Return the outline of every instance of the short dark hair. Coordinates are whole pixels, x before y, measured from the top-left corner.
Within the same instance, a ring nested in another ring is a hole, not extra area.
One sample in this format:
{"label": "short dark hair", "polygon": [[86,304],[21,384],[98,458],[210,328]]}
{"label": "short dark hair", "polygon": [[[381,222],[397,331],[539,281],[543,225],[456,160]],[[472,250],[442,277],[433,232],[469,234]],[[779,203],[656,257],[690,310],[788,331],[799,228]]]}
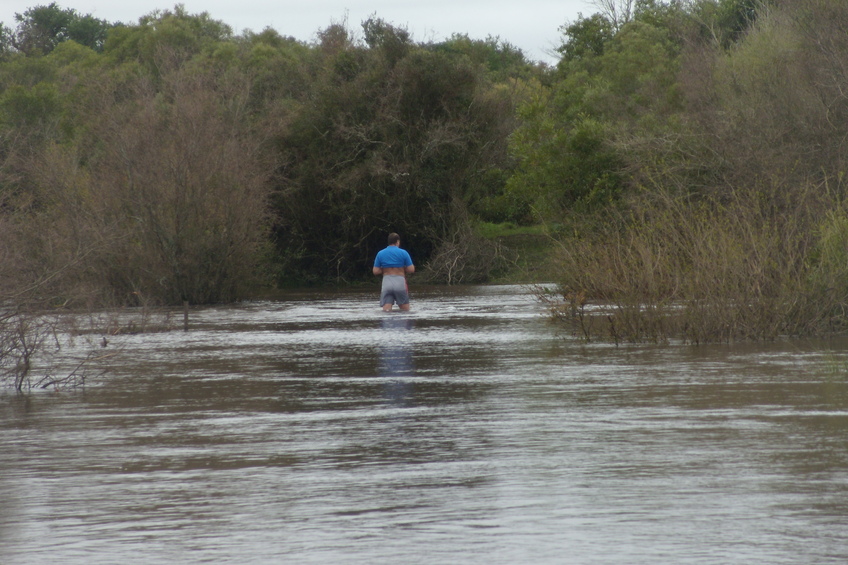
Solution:
{"label": "short dark hair", "polygon": [[400,237],[396,232],[395,234],[394,232],[389,234],[388,239],[388,243],[389,245],[393,245],[400,241]]}

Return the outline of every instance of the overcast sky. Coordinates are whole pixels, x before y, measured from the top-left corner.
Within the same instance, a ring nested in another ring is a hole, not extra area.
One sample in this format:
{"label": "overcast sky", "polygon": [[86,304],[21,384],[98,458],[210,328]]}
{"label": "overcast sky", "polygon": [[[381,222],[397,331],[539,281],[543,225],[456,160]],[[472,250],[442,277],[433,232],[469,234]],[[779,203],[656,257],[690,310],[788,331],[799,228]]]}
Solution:
{"label": "overcast sky", "polygon": [[[182,0],[182,4],[193,14],[206,11],[213,18],[231,26],[236,34],[248,29],[258,32],[269,26],[281,34],[306,41],[313,40],[317,31],[347,18],[349,26],[357,32],[361,31],[360,23],[373,14],[398,27],[405,27],[417,42],[439,41],[455,33],[465,33],[475,40],[495,36],[520,48],[529,59],[553,62],[557,59],[549,53],[561,42],[559,29],[564,23],[575,21],[579,13],[589,15],[597,11],[589,0],[391,0]],[[63,9],[72,8],[83,15],[88,14],[111,22],[136,23],[140,17],[158,9],[172,9],[175,3],[155,0],[0,0],[0,22],[14,28],[14,15],[36,6],[49,4],[54,1]]]}

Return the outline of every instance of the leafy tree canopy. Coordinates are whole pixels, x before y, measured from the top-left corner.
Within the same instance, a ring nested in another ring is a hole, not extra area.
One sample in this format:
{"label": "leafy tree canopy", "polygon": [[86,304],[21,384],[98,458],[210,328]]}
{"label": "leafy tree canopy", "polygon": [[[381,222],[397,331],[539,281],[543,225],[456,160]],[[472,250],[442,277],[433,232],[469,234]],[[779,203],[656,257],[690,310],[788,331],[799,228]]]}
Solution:
{"label": "leafy tree canopy", "polygon": [[89,15],[83,15],[72,9],[62,9],[54,2],[47,5],[43,5],[28,9],[22,14],[16,12],[15,19],[17,23],[15,30],[5,28],[0,39],[4,45],[4,51],[9,52],[15,51],[28,55],[42,55],[51,53],[60,43],[71,40],[97,51],[103,50],[108,30],[115,25]]}

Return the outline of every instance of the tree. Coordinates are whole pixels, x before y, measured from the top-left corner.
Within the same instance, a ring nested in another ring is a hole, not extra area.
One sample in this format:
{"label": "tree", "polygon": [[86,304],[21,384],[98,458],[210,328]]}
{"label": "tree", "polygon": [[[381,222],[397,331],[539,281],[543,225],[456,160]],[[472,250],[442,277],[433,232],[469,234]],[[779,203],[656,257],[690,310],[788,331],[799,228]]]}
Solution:
{"label": "tree", "polygon": [[82,15],[72,9],[62,9],[54,2],[46,6],[37,6],[26,11],[22,14],[16,13],[14,18],[18,23],[15,31],[11,33],[9,42],[14,49],[27,55],[48,54],[62,42],[71,40],[97,51],[102,50],[108,30],[113,26],[104,20],[97,19],[90,15]]}
{"label": "tree", "polygon": [[7,61],[15,52],[14,43],[14,33],[12,29],[0,22],[0,63]]}
{"label": "tree", "polygon": [[155,76],[166,70],[159,66],[164,65],[171,69],[176,68],[190,61],[194,56],[214,49],[225,43],[233,40],[232,29],[223,22],[212,18],[208,12],[189,14],[183,5],[177,4],[173,10],[155,11],[139,19],[138,25],[118,27],[109,34],[104,45],[104,53],[116,63],[137,62],[145,67],[148,72]]}
{"label": "tree", "polygon": [[692,16],[699,24],[703,34],[722,48],[727,48],[741,40],[746,32],[751,28],[758,16],[758,12],[769,4],[771,0],[702,0],[694,5],[691,11]]}
{"label": "tree", "polygon": [[507,42],[503,41],[498,37],[489,36],[484,39],[472,39],[466,34],[453,34],[450,38],[442,42],[426,46],[431,50],[445,53],[452,56],[463,56],[468,58],[472,63],[483,67],[492,81],[496,83],[502,83],[514,78],[538,78],[544,74],[544,69],[530,63],[520,49]]}
{"label": "tree", "polygon": [[587,18],[580,16],[576,22],[559,28],[565,38],[564,42],[557,50],[562,56],[560,65],[577,60],[585,61],[592,57],[598,57],[602,55],[614,36],[614,24],[601,14],[595,14]]}
{"label": "tree", "polygon": [[412,45],[411,36],[406,29],[393,26],[378,18],[372,17],[362,23],[365,43],[368,47],[381,53],[386,59],[386,64],[391,68],[408,53]]}
{"label": "tree", "polygon": [[507,194],[512,201],[516,220],[529,223],[540,218],[557,222],[570,213],[592,213],[615,202],[633,180],[644,158],[650,160],[651,140],[674,131],[668,126],[683,109],[678,81],[679,59],[682,48],[675,28],[664,25],[673,19],[640,18],[648,13],[640,10],[635,18],[618,28],[603,14],[581,19],[564,29],[564,42],[560,50],[563,56],[558,66],[558,80],[547,95],[531,98],[521,109],[522,122],[511,138],[511,149],[519,163],[507,184]]}
{"label": "tree", "polygon": [[70,303],[86,300],[123,304],[141,301],[164,304],[205,303],[236,300],[261,278],[259,261],[267,241],[268,183],[272,168],[260,148],[265,138],[249,113],[250,80],[236,68],[226,72],[186,67],[170,70],[155,81],[137,74],[125,75],[122,68],[104,72],[75,96],[75,120],[60,137],[46,140],[18,160],[15,178],[10,176],[8,187],[21,186],[21,194],[8,203],[18,209],[28,202],[23,195],[32,195],[25,211],[30,239],[27,256],[46,266],[74,265],[62,270],[61,282]]}
{"label": "tree", "polygon": [[[614,305],[607,330],[620,339],[656,339],[678,323],[679,336],[697,343],[844,331],[848,289],[846,282],[846,147],[844,132],[848,117],[848,66],[848,9],[843,3],[814,0],[745,3],[705,1],[690,5],[680,18],[636,19],[621,30],[591,71],[569,63],[558,102],[562,108],[593,108],[598,119],[617,118],[618,130],[609,142],[628,160],[629,188],[619,207],[563,245],[563,293],[567,300],[601,299]],[[650,38],[664,29],[669,32],[671,50]],[[674,96],[646,96],[652,91]],[[668,22],[684,24],[675,30]]]}
{"label": "tree", "polygon": [[266,240],[269,166],[259,148],[264,136],[252,128],[248,112],[249,81],[239,73],[218,77],[178,70],[162,76],[163,88],[159,93],[142,84],[138,96],[126,104],[115,104],[102,124],[102,146],[91,170],[92,188],[100,202],[93,201],[102,226],[117,226],[124,237],[102,258],[100,269],[115,291],[128,296],[135,292],[169,303],[209,303],[236,300],[259,279],[258,263]]}
{"label": "tree", "polygon": [[639,0],[592,0],[592,2],[599,10],[599,14],[605,19],[611,23],[613,29],[618,30],[633,19],[634,5]]}
{"label": "tree", "polygon": [[430,257],[461,220],[456,207],[463,209],[487,170],[498,165],[505,155],[505,142],[511,118],[507,98],[490,93],[483,69],[467,59],[406,44],[404,32],[388,28],[384,22],[366,22],[368,46],[357,45],[345,29],[336,26],[321,34],[322,69],[309,94],[296,107],[280,137],[281,163],[276,234],[281,251],[289,256],[288,272],[298,271],[314,279],[337,278],[360,278],[368,272],[363,266],[384,243],[387,231],[401,232],[420,265]]}

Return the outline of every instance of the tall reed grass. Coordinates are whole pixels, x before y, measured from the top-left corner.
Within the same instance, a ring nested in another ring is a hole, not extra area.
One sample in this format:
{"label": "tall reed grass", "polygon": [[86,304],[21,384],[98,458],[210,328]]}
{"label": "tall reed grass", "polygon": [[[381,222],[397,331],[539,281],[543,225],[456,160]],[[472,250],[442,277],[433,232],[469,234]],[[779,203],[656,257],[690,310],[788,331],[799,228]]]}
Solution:
{"label": "tall reed grass", "polygon": [[629,342],[681,340],[691,343],[771,340],[781,336],[820,335],[848,330],[848,210],[839,197],[813,184],[793,191],[774,183],[768,186],[697,198],[676,195],[666,190],[644,191],[625,208],[612,213],[592,235],[562,239],[556,255],[562,271],[556,296],[545,296],[553,314],[585,339],[609,339]]}

